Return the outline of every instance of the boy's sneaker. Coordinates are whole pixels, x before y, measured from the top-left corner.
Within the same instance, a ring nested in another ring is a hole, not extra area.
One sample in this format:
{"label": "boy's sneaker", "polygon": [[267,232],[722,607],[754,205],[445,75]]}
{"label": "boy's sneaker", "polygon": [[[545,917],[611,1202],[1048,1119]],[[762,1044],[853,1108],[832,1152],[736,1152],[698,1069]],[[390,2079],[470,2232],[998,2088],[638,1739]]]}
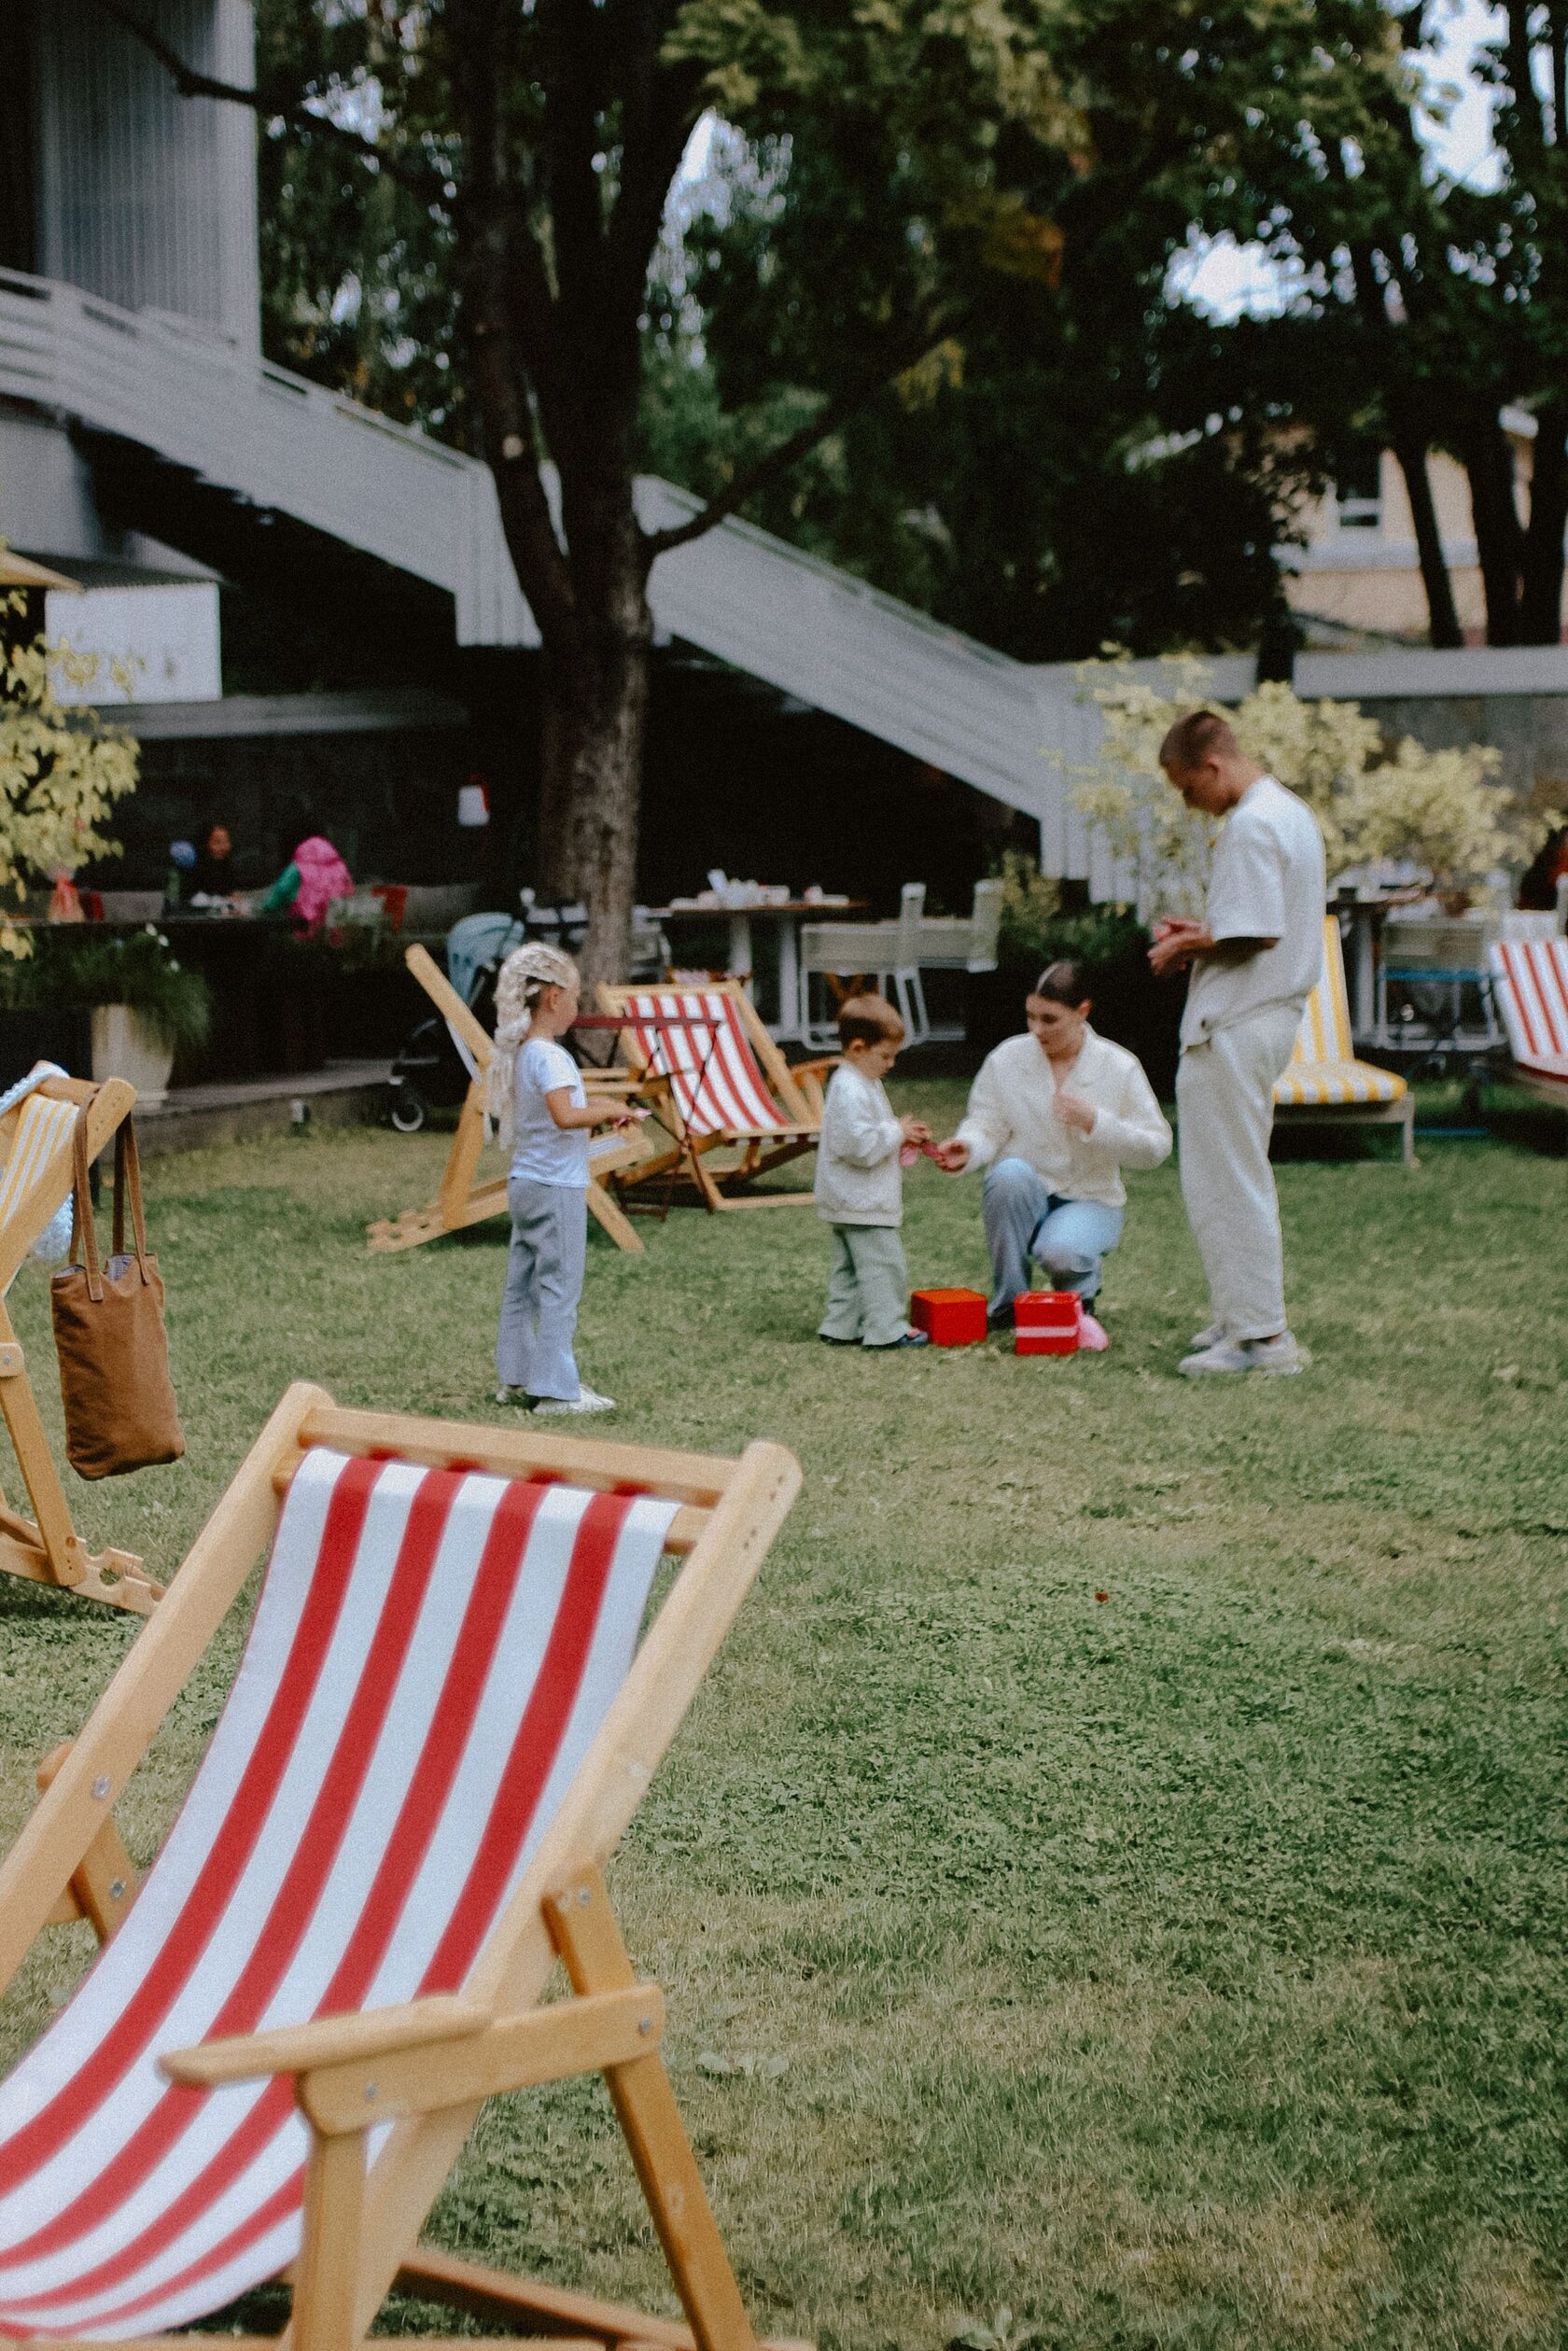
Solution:
{"label": "boy's sneaker", "polygon": [[931,1345],[930,1335],[924,1331],[909,1328],[896,1340],[875,1345],[868,1342],[861,1342],[868,1351],[892,1351],[899,1349],[922,1348]]}
{"label": "boy's sneaker", "polygon": [[1294,1375],[1302,1369],[1302,1359],[1295,1336],[1287,1330],[1271,1338],[1238,1341],[1223,1339],[1209,1348],[1188,1355],[1177,1366],[1181,1374],[1191,1377],[1253,1372]]}
{"label": "boy's sneaker", "polygon": [[1091,1351],[1105,1351],[1112,1345],[1109,1336],[1098,1319],[1086,1309],[1081,1312],[1079,1344],[1081,1349]]}
{"label": "boy's sneaker", "polygon": [[534,1409],[537,1401],[524,1387],[504,1385],[497,1386],[495,1394],[495,1400],[497,1405],[510,1406],[530,1410]]}
{"label": "boy's sneaker", "polygon": [[583,1385],[577,1397],[569,1400],[539,1399],[533,1407],[539,1416],[588,1415],[614,1411],[617,1407],[614,1401]]}

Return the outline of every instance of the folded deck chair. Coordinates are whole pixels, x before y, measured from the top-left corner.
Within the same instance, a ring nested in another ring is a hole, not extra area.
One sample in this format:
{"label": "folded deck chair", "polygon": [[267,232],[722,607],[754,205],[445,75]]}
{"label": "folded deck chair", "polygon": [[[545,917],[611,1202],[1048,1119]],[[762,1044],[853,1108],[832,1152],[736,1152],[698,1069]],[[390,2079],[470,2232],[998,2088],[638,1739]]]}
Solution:
{"label": "folded deck chair", "polygon": [[1307,1003],[1289,1065],[1275,1085],[1276,1125],[1332,1124],[1393,1124],[1401,1127],[1403,1164],[1414,1165],[1414,1099],[1404,1077],[1355,1058],[1351,1036],[1340,934],[1335,916],[1323,919],[1323,971]]}
{"label": "folded deck chair", "polygon": [[[405,964],[446,1020],[455,1043],[471,1076],[441,1186],[434,1199],[394,1219],[373,1222],[367,1229],[371,1252],[400,1251],[507,1212],[507,1179],[503,1176],[481,1183],[474,1181],[486,1138],[485,1079],[495,1049],[492,1039],[424,947],[413,945],[405,952]],[[644,1245],[605,1185],[606,1176],[635,1165],[646,1149],[640,1140],[611,1133],[591,1138],[587,1208],[618,1249],[638,1254]],[[605,1091],[616,1085],[617,1073],[608,1072],[595,1085]]]}
{"label": "folded deck chair", "polygon": [[1494,945],[1488,952],[1492,991],[1508,1037],[1515,1081],[1546,1101],[1568,1111],[1568,940],[1553,938]]}
{"label": "folded deck chair", "polygon": [[135,1091],[121,1079],[97,1085],[52,1075],[0,1118],[0,1406],[33,1512],[31,1520],[0,1501],[0,1569],[144,1616],[151,1611],[163,1590],[134,1555],[113,1548],[92,1553],[76,1529],[29,1380],[23,1353],[3,1302],[19,1268],[74,1190],[73,1144],[77,1117],[87,1117],[89,1158],[95,1157],[134,1106]]}
{"label": "folded deck chair", "polygon": [[[337,1409],[318,1388],[289,1389],[0,1868],[0,1985],[52,1915],[67,1915],[82,1879],[116,1870],[122,1915],[79,1991],[0,2088],[0,2334],[44,2340],[156,2342],[287,2270],[294,2291],[290,2351],[352,2351],[392,2286],[510,2322],[512,2332],[588,2343],[751,2351],[754,2339],[660,2058],[663,1998],[635,1977],[600,1876],[801,1485],[797,1462],[773,1444],[727,1460]],[[418,2232],[487,2095],[598,2069],[605,2075],[690,2324],[654,2319],[418,2246]],[[267,1574],[230,1698],[178,1815],[138,1895],[109,1810],[270,1541]],[[666,1550],[685,1560],[638,1648],[652,1575]],[[558,1956],[574,1996],[539,2006]]]}
{"label": "folded deck chair", "polygon": [[623,1019],[622,1048],[639,1092],[669,1136],[669,1145],[616,1172],[615,1186],[623,1197],[643,1185],[663,1183],[666,1207],[674,1182],[688,1181],[709,1210],[797,1204],[812,1199],[810,1192],[735,1194],[757,1176],[816,1147],[824,1104],[819,1072],[832,1063],[787,1064],[740,983],[729,979],[693,989],[600,986],[596,995],[604,1013]]}

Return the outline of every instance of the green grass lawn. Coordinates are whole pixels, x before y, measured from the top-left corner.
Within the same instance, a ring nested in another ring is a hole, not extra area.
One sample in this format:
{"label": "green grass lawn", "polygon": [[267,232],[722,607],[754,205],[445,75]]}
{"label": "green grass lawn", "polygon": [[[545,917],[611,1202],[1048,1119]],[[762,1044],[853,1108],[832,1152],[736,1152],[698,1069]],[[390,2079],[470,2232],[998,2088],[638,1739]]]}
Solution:
{"label": "green grass lawn", "polygon": [[[1380,1156],[1281,1168],[1294,1322],[1315,1361],[1300,1379],[1188,1385],[1171,1374],[1205,1303],[1172,1169],[1139,1180],[1104,1298],[1109,1356],[1019,1361],[1004,1347],[870,1359],[816,1343],[828,1242],[808,1210],[715,1218],[678,1210],[637,1260],[592,1246],[580,1355],[628,1438],[725,1450],[764,1434],[797,1451],[805,1490],[618,1861],[613,1880],[638,1962],[670,1988],[672,2070],[747,2292],[762,2320],[840,2351],[932,2351],[1009,2308],[1008,2344],[1112,2349],[1561,2346],[1568,2324],[1563,2118],[1568,1860],[1564,1833],[1568,1166],[1502,1144],[1433,1141],[1408,1174]],[[357,1404],[488,1418],[503,1226],[388,1259],[366,1255],[363,1224],[431,1191],[446,1141],[349,1130],[156,1163],[148,1185],[189,1451],[179,1466],[71,1493],[84,1527],[172,1568],[287,1381],[305,1374]],[[432,2224],[446,2244],[670,2307],[664,2274],[595,2082],[490,2106]],[[25,1817],[35,1757],[75,1728],[133,1634],[110,1614],[0,1578],[0,1837]],[[917,1283],[983,1281],[977,1185],[919,1167],[907,1183],[909,1262]],[[167,1729],[121,1815],[145,1856],[226,1686],[237,1627]],[[47,1938],[0,2008],[0,2055],[21,2049],[87,1961],[82,1928]],[[44,1284],[29,1268],[11,1303],[52,1416]],[[960,1087],[894,1083],[902,1104],[950,1121]]]}

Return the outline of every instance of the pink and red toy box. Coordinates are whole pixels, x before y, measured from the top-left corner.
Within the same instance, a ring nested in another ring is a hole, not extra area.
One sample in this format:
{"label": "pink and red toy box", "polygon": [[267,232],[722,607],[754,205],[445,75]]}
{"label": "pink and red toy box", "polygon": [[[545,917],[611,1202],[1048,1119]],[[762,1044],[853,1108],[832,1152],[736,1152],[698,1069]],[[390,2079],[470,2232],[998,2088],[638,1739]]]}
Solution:
{"label": "pink and red toy box", "polygon": [[1058,1291],[1019,1293],[1015,1301],[1015,1353],[1064,1355],[1079,1350],[1081,1336],[1081,1302],[1076,1293]]}
{"label": "pink and red toy box", "polygon": [[916,1328],[926,1332],[934,1346],[952,1347],[984,1342],[987,1334],[987,1301],[982,1294],[966,1288],[919,1290],[911,1294],[910,1320]]}

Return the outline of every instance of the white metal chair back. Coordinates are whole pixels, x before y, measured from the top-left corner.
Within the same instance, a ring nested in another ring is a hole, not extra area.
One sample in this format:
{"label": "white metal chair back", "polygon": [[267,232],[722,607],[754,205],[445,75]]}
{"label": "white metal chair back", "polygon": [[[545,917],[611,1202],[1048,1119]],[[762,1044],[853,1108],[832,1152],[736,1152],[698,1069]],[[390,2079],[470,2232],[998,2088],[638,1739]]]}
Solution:
{"label": "white metal chair back", "polygon": [[971,942],[967,968],[972,973],[994,971],[998,965],[1004,884],[1001,877],[988,877],[976,883],[973,903]]}

